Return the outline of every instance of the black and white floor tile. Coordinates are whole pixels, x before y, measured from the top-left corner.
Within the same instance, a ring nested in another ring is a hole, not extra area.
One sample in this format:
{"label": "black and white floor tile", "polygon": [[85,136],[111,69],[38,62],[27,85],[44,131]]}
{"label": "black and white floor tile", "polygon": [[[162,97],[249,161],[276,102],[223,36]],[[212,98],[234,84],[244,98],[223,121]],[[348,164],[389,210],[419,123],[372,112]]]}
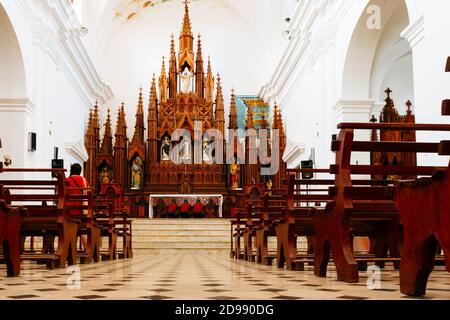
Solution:
{"label": "black and white floor tile", "polygon": [[[206,299],[227,300],[364,300],[372,299],[395,300],[410,299],[399,292],[399,272],[388,266],[381,273],[380,289],[370,290],[366,284],[368,277],[363,271],[360,283],[350,284],[337,281],[334,269],[330,266],[327,278],[315,278],[311,265],[307,266],[305,271],[291,271],[278,269],[274,266],[263,266],[248,262],[237,261],[221,255],[179,254],[173,255],[137,256],[130,260],[120,260],[87,265],[80,265],[79,286],[70,286],[73,282],[68,269],[46,270],[44,266],[27,262],[23,263],[21,276],[17,278],[7,278],[5,265],[0,265],[0,299],[13,300],[131,300],[174,300],[202,300]],[[450,299],[450,274],[440,265],[432,273],[425,299]]]}

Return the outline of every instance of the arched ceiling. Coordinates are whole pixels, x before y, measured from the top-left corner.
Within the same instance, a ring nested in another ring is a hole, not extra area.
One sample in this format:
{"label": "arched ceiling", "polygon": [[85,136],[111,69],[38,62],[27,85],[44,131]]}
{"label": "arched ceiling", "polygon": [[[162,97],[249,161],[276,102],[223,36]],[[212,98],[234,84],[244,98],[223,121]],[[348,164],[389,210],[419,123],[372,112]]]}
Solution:
{"label": "arched ceiling", "polygon": [[[139,86],[149,87],[153,72],[158,77],[161,69],[162,55],[168,57],[171,33],[177,39],[181,29],[184,10],[184,2],[180,0],[111,0],[85,1],[90,16],[85,22],[89,28],[89,34],[86,40],[91,55],[105,81],[112,87],[116,100],[112,102],[113,106],[123,100],[130,109],[128,113],[133,115]],[[201,33],[204,57],[210,56],[214,72],[221,72],[226,103],[229,103],[229,93],[233,86],[238,94],[250,95],[258,93],[263,84],[267,82],[275,68],[287,43],[282,36],[282,31],[288,27],[284,19],[293,13],[298,0],[191,0],[189,5],[192,28],[195,35]]]}

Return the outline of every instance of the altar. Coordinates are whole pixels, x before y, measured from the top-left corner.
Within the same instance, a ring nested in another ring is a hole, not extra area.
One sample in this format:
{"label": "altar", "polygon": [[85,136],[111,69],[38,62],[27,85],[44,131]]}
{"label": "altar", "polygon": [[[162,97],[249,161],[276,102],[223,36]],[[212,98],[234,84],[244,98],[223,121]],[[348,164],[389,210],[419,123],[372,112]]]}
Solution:
{"label": "altar", "polygon": [[149,195],[149,218],[151,219],[156,218],[155,208],[159,208],[161,207],[168,208],[172,205],[179,210],[185,206],[191,208],[195,208],[196,205],[205,208],[209,206],[214,206],[214,207],[218,213],[218,217],[222,219],[223,213],[222,214],[223,200],[223,195],[216,194],[208,195],[203,194],[201,195],[192,195],[170,194],[165,195],[160,194],[156,195]]}

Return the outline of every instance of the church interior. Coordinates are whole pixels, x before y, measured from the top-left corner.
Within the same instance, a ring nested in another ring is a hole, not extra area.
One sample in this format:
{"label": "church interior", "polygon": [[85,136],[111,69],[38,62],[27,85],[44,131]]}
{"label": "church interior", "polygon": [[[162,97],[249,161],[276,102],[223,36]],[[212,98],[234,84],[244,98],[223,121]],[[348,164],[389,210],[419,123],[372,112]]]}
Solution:
{"label": "church interior", "polygon": [[449,2],[445,0],[171,0],[0,0],[0,300],[415,300],[450,300],[450,79]]}

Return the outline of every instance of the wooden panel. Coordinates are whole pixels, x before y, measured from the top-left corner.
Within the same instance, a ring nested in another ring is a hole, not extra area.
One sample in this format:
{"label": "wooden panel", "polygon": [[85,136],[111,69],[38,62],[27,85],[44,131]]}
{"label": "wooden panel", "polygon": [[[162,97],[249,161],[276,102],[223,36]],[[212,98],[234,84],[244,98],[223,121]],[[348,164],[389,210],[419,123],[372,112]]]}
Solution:
{"label": "wooden panel", "polygon": [[434,167],[427,167],[405,166],[384,166],[356,165],[352,165],[350,169],[352,174],[362,174],[385,175],[396,175],[403,176],[414,175],[418,175],[423,176],[421,175],[431,176],[435,170],[440,168]]}
{"label": "wooden panel", "polygon": [[376,152],[406,152],[429,153],[439,153],[439,143],[427,143],[405,142],[373,142],[359,141],[355,141],[352,145],[352,151],[359,152],[369,151]]}
{"label": "wooden panel", "polygon": [[345,186],[344,189],[344,194],[351,197],[354,200],[391,200],[393,197],[395,191],[395,187],[361,187]]}
{"label": "wooden panel", "polygon": [[450,99],[449,99],[442,101],[442,115],[445,116],[450,116]]}
{"label": "wooden panel", "polygon": [[446,65],[446,70],[444,71],[449,72],[450,72],[450,57],[448,57]]}
{"label": "wooden panel", "polygon": [[446,156],[450,155],[450,141],[443,141],[440,143],[439,150],[439,155]]}
{"label": "wooden panel", "polygon": [[334,179],[315,179],[313,180],[295,180],[294,185],[330,185],[334,185],[335,182]]}
{"label": "wooden panel", "polygon": [[450,125],[444,124],[398,124],[376,123],[342,123],[338,125],[338,129],[365,129],[370,130],[374,129],[387,130],[397,130],[401,131],[406,130],[411,131],[409,130],[416,131],[450,131]]}

